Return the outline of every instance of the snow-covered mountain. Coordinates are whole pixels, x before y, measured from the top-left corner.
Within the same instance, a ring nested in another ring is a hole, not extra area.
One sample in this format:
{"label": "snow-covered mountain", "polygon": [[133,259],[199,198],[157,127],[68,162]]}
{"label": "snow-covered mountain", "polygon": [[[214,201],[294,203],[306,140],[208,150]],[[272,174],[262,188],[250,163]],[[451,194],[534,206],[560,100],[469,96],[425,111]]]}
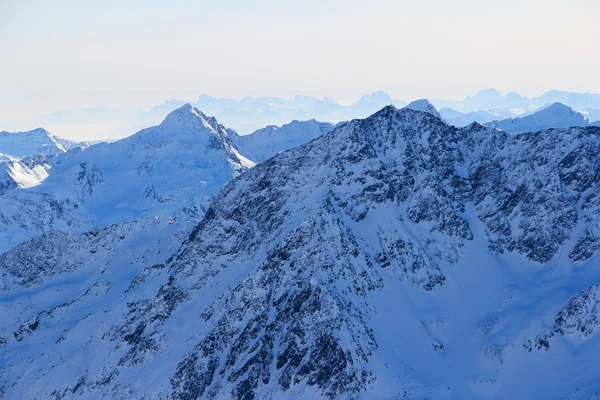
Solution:
{"label": "snow-covered mountain", "polygon": [[[457,111],[447,107],[445,107],[439,110],[442,119],[455,126],[460,127],[464,127],[475,122],[482,124],[494,121],[502,120],[515,117],[515,113],[509,110],[502,111],[490,110],[483,110],[464,113]],[[528,115],[528,112],[523,112],[520,116]]]}
{"label": "snow-covered mountain", "polygon": [[208,117],[188,104],[169,114],[160,125],[146,129],[118,142],[97,144],[86,149],[77,149],[58,155],[25,159],[0,165],[0,237],[0,250],[8,249],[26,237],[54,228],[76,233],[96,227],[154,215],[179,219],[198,218],[203,214],[211,198],[231,179],[254,164],[237,151],[226,129],[213,118]]}
{"label": "snow-covered mountain", "polygon": [[39,128],[34,130],[26,132],[15,132],[15,133],[3,131],[0,132],[0,162],[4,162],[12,160],[18,160],[30,156],[35,156],[39,154],[47,156],[59,154],[76,147],[86,147],[90,145],[85,142],[75,142],[63,139],[51,134],[43,128]]}
{"label": "snow-covered mountain", "polygon": [[442,118],[440,114],[432,103],[431,103],[426,99],[422,99],[413,101],[403,108],[411,109],[412,110],[425,112],[430,114],[438,118]]}
{"label": "snow-covered mountain", "polygon": [[555,103],[534,113],[523,117],[511,118],[503,120],[490,122],[485,125],[500,129],[510,133],[519,133],[535,131],[550,128],[565,128],[575,126],[586,126],[590,125],[590,121],[580,113],[565,105],[560,103]]}
{"label": "snow-covered mountain", "polygon": [[[600,221],[599,181],[600,127],[557,129],[514,135],[476,124],[458,129],[427,113],[388,106],[367,119],[350,121],[302,146],[282,152],[242,174],[224,187],[179,249],[175,239],[165,248],[178,249],[160,261],[155,250],[144,260],[138,256],[146,239],[126,228],[110,228],[76,237],[53,234],[33,239],[0,256],[2,270],[0,391],[6,398],[172,398],[179,399],[366,398],[495,399],[518,398],[591,400],[600,390],[595,354],[600,350],[598,304]],[[88,251],[91,262],[79,262]],[[133,241],[119,248],[118,240]]]}
{"label": "snow-covered mountain", "polygon": [[238,150],[247,157],[257,162],[261,162],[271,157],[280,152],[306,143],[332,130],[334,125],[327,123],[319,122],[313,119],[306,121],[293,121],[280,127],[272,125],[266,127],[258,130],[249,135],[245,135],[241,136],[231,132],[232,139]]}
{"label": "snow-covered mountain", "polygon": [[[386,93],[381,91],[363,95],[351,105],[341,104],[329,97],[321,99],[308,96],[296,96],[291,99],[272,97],[246,97],[240,100],[202,95],[189,103],[201,110],[206,114],[214,116],[227,127],[241,134],[248,134],[268,125],[282,125],[294,120],[305,120],[314,119],[335,123],[355,118],[363,118],[389,104],[393,104],[400,107],[407,104],[401,100],[393,99]],[[189,102],[171,99],[148,110],[136,109],[124,109],[109,107],[85,108],[62,110],[32,118],[27,121],[2,122],[4,129],[28,129],[32,126],[46,126],[52,131],[60,132],[70,137],[84,137],[88,140],[111,140],[123,138],[145,127],[159,124],[169,113]]]}

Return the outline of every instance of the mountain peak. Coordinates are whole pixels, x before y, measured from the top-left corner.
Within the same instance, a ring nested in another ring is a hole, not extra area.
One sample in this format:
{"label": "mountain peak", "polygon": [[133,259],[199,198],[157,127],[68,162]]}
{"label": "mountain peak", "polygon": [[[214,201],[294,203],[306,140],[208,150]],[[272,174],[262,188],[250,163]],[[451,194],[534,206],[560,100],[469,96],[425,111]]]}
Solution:
{"label": "mountain peak", "polygon": [[75,142],[58,137],[49,132],[45,129],[40,127],[30,131],[13,133],[5,131],[0,131],[0,154],[4,155],[0,157],[0,162],[5,161],[7,157],[19,159],[37,154],[51,155],[65,152],[75,147],[86,147],[90,144],[83,142]]}
{"label": "mountain peak", "polygon": [[511,118],[503,120],[491,122],[485,125],[501,129],[510,133],[516,133],[531,132],[549,128],[566,128],[574,126],[586,126],[591,123],[585,116],[562,103],[555,102],[550,105],[543,108],[532,114],[523,117]]}
{"label": "mountain peak", "polygon": [[187,103],[172,111],[165,117],[165,121],[179,121],[186,118],[205,117],[205,115],[197,109],[193,107],[190,103]]}
{"label": "mountain peak", "polygon": [[546,111],[554,113],[559,112],[566,113],[571,114],[569,113],[573,113],[577,112],[570,107],[562,103],[558,102],[555,102],[550,105],[539,111]]}
{"label": "mountain peak", "polygon": [[414,101],[410,103],[404,108],[428,113],[436,117],[441,119],[441,116],[433,104],[427,99],[420,99]]}
{"label": "mountain peak", "polygon": [[395,106],[391,104],[382,108],[376,112],[374,113],[369,117],[366,119],[375,118],[389,118],[399,110]]}
{"label": "mountain peak", "polygon": [[221,126],[215,118],[206,116],[203,112],[187,103],[182,106],[169,113],[161,124],[161,126],[182,127],[189,128],[195,131],[200,131],[206,129],[210,130],[214,134],[219,134],[217,133],[225,130]]}

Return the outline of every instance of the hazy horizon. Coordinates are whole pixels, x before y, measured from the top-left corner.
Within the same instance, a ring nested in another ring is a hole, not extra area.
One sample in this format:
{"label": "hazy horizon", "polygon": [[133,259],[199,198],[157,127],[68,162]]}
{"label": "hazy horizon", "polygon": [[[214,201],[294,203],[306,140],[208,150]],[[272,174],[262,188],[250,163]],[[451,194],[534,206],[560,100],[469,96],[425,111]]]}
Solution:
{"label": "hazy horizon", "polygon": [[[247,98],[258,99],[266,99],[271,98],[291,101],[298,97],[307,97],[322,101],[328,98],[343,106],[351,106],[363,98],[379,93],[383,93],[389,95],[393,100],[402,101],[409,103],[416,100],[426,99],[435,102],[460,102],[486,91],[498,91],[504,98],[510,93],[516,93],[528,99],[533,99],[554,91],[570,93],[600,95],[600,91],[596,92],[590,91],[572,91],[555,88],[549,88],[528,96],[516,90],[512,90],[502,91],[493,87],[485,87],[461,97],[450,98],[421,96],[411,97],[394,96],[388,91],[383,89],[360,93],[355,96],[342,99],[332,95],[291,94],[287,96],[278,96],[267,93],[256,95],[246,95],[230,96],[207,93],[198,93],[197,95],[185,98],[170,97],[168,96],[163,99],[148,105],[129,105],[107,104],[101,104],[86,106],[78,106],[62,108],[56,108],[49,111],[29,115],[34,118],[53,114],[57,112],[76,110],[89,110],[106,108],[107,109],[112,108],[116,109],[148,111],[157,106],[163,105],[173,101],[191,103],[196,103],[200,97],[205,96],[216,99],[223,100],[234,100],[239,102]],[[28,118],[17,118],[15,119],[7,119],[7,121],[24,121]]]}
{"label": "hazy horizon", "polygon": [[576,92],[600,92],[600,81],[595,78],[600,65],[600,28],[595,17],[600,15],[600,3],[590,0],[559,1],[555,0],[506,1],[499,4],[485,1],[465,0],[451,2],[436,0],[423,4],[406,1],[390,2],[379,0],[366,4],[356,1],[327,1],[281,2],[265,0],[248,4],[239,0],[218,2],[175,0],[167,8],[158,0],[120,2],[115,0],[87,4],[73,0],[61,0],[53,2],[8,0],[0,3],[0,54],[4,55],[0,68],[0,120],[30,117],[58,110],[104,106],[147,109],[168,99],[195,100],[200,93],[232,98],[272,96],[290,98],[297,94],[321,98],[328,96],[343,104],[351,103],[364,94],[384,90],[394,98],[405,100],[423,98],[460,100],[482,88],[495,87],[503,93],[514,91],[530,98],[553,88]]}
{"label": "hazy horizon", "polygon": [[[365,94],[349,103],[341,104],[332,98],[333,103],[323,102],[323,98],[305,96],[301,97],[280,98],[271,96],[261,97],[246,96],[238,99],[201,94],[192,99],[170,99],[145,109],[104,106],[97,107],[64,109],[22,120],[0,120],[0,131],[23,132],[42,127],[62,138],[74,140],[115,140],[129,136],[144,128],[157,125],[173,110],[186,103],[198,108],[207,115],[216,116],[219,122],[243,135],[270,125],[283,125],[295,120],[316,119],[323,122],[335,123],[356,118],[364,118],[389,104],[402,107],[417,99],[394,98],[384,91]],[[463,115],[467,118],[475,118],[467,114],[472,111],[483,112],[474,114],[482,118],[489,112],[495,113],[497,120],[529,114],[558,101],[585,114],[592,121],[600,120],[600,94],[567,92],[551,89],[531,98],[512,96],[488,87],[459,100],[447,99],[428,99],[441,111],[447,108],[448,118],[454,118],[458,115]]]}

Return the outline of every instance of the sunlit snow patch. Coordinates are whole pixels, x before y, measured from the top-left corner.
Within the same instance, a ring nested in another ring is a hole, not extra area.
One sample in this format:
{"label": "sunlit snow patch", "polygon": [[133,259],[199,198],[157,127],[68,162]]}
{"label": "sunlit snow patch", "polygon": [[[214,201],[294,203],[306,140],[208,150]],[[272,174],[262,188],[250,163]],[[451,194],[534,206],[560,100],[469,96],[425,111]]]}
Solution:
{"label": "sunlit snow patch", "polygon": [[43,182],[49,175],[47,170],[50,166],[37,165],[33,167],[29,167],[21,162],[13,162],[8,169],[8,173],[15,182],[19,188],[25,189],[37,186]]}

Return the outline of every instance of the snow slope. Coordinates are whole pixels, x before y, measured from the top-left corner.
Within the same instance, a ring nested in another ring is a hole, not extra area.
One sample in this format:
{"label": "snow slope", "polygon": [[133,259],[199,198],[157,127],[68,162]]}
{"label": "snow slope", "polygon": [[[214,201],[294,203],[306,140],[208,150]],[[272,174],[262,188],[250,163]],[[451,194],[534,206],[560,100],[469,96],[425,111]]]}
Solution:
{"label": "snow slope", "polygon": [[[600,390],[596,356],[600,348],[598,332],[598,299],[600,231],[599,171],[600,127],[554,129],[516,135],[474,124],[458,130],[427,113],[388,107],[366,119],[351,121],[304,145],[278,154],[226,184],[174,255],[140,260],[133,244],[122,247],[128,256],[98,254],[128,234],[90,234],[68,239],[55,235],[36,238],[0,256],[5,291],[1,292],[1,390],[6,398],[170,398],[297,399],[301,398],[412,399],[594,399]],[[87,251],[94,255],[89,263],[79,263],[77,255]]]}
{"label": "snow slope", "polygon": [[240,136],[236,134],[232,135],[232,139],[239,151],[249,158],[257,162],[261,162],[275,155],[280,152],[306,143],[332,130],[334,125],[327,123],[319,122],[313,119],[306,121],[293,121],[280,127],[272,125],[266,127],[258,130],[249,135]]}
{"label": "snow slope", "polygon": [[307,96],[296,96],[292,99],[285,99],[273,97],[263,97],[259,98],[247,97],[239,100],[200,95],[195,105],[199,108],[210,114],[215,116],[227,126],[242,134],[248,134],[268,125],[282,125],[294,120],[306,120],[313,119],[335,123],[356,118],[363,118],[391,103],[399,106],[406,105],[403,101],[392,99],[387,93],[379,91],[361,96],[356,102],[348,105],[341,104],[329,97],[319,99]]}
{"label": "snow slope", "polygon": [[532,114],[521,117],[489,122],[485,125],[500,129],[510,133],[519,133],[535,131],[548,128],[566,128],[574,126],[586,126],[590,125],[590,121],[580,113],[565,105],[560,103],[555,103]]}
{"label": "snow slope", "polygon": [[[453,125],[459,127],[464,127],[475,122],[483,124],[497,120],[501,120],[509,118],[515,117],[515,112],[508,110],[499,111],[493,110],[483,110],[464,113],[446,107],[439,110],[439,113],[444,120]],[[523,113],[526,115],[529,113]]]}
{"label": "snow slope", "polygon": [[21,159],[30,156],[35,156],[39,154],[47,156],[62,153],[76,147],[86,147],[89,145],[84,142],[80,143],[62,139],[51,134],[43,128],[39,128],[34,130],[26,132],[18,132],[14,133],[3,131],[0,132],[0,162]]}
{"label": "snow slope", "polygon": [[227,131],[214,118],[208,117],[188,104],[170,113],[160,125],[143,130],[125,139],[111,143],[101,143],[85,149],[77,149],[58,155],[7,163],[0,172],[5,172],[0,182],[0,251],[9,248],[26,238],[49,229],[59,229],[78,233],[92,228],[154,215],[179,219],[197,219],[203,214],[210,200],[225,183],[254,164],[237,151]]}

